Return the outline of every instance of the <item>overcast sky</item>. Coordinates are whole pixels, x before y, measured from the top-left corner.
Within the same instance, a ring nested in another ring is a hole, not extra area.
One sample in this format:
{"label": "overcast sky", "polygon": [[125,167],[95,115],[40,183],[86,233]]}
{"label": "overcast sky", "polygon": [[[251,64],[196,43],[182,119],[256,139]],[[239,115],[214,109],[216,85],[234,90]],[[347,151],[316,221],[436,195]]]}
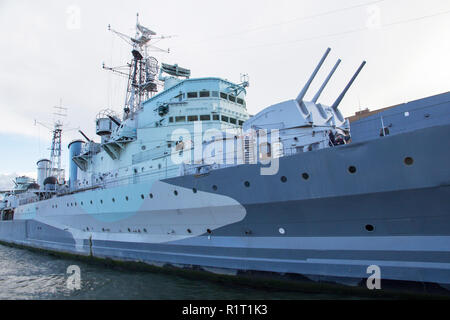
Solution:
{"label": "overcast sky", "polygon": [[[94,139],[94,118],[100,110],[108,107],[120,112],[123,106],[125,85],[122,79],[102,69],[102,62],[113,66],[125,64],[130,57],[128,45],[107,31],[108,24],[125,33],[133,33],[137,11],[142,24],[162,35],[177,36],[157,43],[162,48],[170,48],[170,54],[154,53],[160,62],[175,63],[192,70],[192,77],[216,76],[239,82],[241,73],[247,73],[250,78],[247,101],[248,111],[253,114],[274,103],[296,97],[327,47],[333,49],[306,98],[311,98],[337,59],[341,58],[343,62],[319,101],[331,105],[361,62],[367,59],[367,65],[341,105],[342,111],[347,117],[362,108],[376,109],[450,91],[450,1],[446,0],[339,0],[251,0],[129,1],[44,1],[0,0],[0,106],[1,110],[0,141],[0,173],[5,174],[34,172],[38,158],[49,157],[50,132],[42,126],[34,126],[34,120],[51,125],[53,108],[62,99],[63,105],[68,107],[67,128],[80,128]],[[67,167],[67,143],[79,136],[76,129],[65,133],[63,141],[64,163]]]}

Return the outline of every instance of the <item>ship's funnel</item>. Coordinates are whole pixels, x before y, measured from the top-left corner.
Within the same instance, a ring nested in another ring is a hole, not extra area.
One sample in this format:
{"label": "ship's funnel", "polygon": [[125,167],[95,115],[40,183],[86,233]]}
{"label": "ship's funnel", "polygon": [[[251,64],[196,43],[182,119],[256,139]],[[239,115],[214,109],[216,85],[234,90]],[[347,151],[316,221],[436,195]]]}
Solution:
{"label": "ship's funnel", "polygon": [[339,65],[341,63],[341,59],[338,59],[338,60],[331,71],[322,85],[319,90],[314,97],[312,101],[312,102],[316,103],[318,100],[323,91]]}
{"label": "ship's funnel", "polygon": [[44,186],[44,180],[51,175],[51,161],[47,159],[42,159],[37,162],[37,183],[42,189]]}
{"label": "ship's funnel", "polygon": [[331,107],[335,110],[336,110],[343,99],[348,90],[353,83],[356,78],[359,74],[363,67],[365,66],[366,62],[367,61],[363,61],[362,63],[345,88],[341,94]]}
{"label": "ship's funnel", "polygon": [[76,164],[73,159],[73,157],[80,155],[82,147],[84,141],[80,140],[74,140],[68,145],[69,151],[69,162],[70,160],[69,169],[69,186],[71,190],[75,189],[78,177],[77,172],[78,174],[78,168]]}
{"label": "ship's funnel", "polygon": [[312,82],[323,64],[326,58],[331,50],[331,48],[327,48],[327,49],[319,63],[313,73],[304,87],[297,97],[296,100],[299,104],[301,103],[309,88]]}

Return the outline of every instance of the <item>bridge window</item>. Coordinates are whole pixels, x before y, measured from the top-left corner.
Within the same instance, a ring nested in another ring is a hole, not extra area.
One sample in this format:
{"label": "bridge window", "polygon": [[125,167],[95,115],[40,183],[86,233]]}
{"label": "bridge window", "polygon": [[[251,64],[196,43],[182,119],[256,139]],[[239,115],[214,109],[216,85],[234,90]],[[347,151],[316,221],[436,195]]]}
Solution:
{"label": "bridge window", "polygon": [[213,120],[216,121],[220,120],[219,119],[219,115],[214,114],[213,116]]}
{"label": "bridge window", "polygon": [[188,121],[192,121],[190,122],[194,121],[198,121],[198,116],[196,115],[190,115],[192,116],[188,116]]}
{"label": "bridge window", "polygon": [[237,103],[243,105],[244,105],[244,100],[240,98],[237,98]]}
{"label": "bridge window", "polygon": [[200,120],[203,121],[207,121],[211,120],[211,116],[209,115],[200,115]]}
{"label": "bridge window", "polygon": [[171,124],[174,120],[173,117],[169,117],[169,121]]}
{"label": "bridge window", "polygon": [[228,122],[229,120],[230,119],[226,116],[223,116],[222,114],[221,119],[223,122]]}
{"label": "bridge window", "polygon": [[229,95],[229,100],[233,102],[236,102],[236,97],[232,95]]}
{"label": "bridge window", "polygon": [[242,126],[244,122],[245,121],[239,120],[239,122],[238,122],[240,126]]}
{"label": "bridge window", "polygon": [[188,92],[187,95],[188,98],[196,98],[198,97],[198,93],[196,92]]}
{"label": "bridge window", "polygon": [[186,121],[186,117],[184,116],[178,116],[176,117],[175,118],[175,122],[184,122]]}
{"label": "bridge window", "polygon": [[226,99],[227,100],[228,99],[228,95],[226,93],[220,92],[220,96],[222,99]]}
{"label": "bridge window", "polygon": [[235,124],[236,124],[236,120],[237,119],[233,118],[228,119],[230,120],[230,123]]}
{"label": "bridge window", "polygon": [[200,97],[209,97],[210,96],[210,92],[208,91],[201,91],[200,93]]}
{"label": "bridge window", "polygon": [[211,93],[212,97],[218,97],[219,95],[220,94],[216,91],[212,91]]}

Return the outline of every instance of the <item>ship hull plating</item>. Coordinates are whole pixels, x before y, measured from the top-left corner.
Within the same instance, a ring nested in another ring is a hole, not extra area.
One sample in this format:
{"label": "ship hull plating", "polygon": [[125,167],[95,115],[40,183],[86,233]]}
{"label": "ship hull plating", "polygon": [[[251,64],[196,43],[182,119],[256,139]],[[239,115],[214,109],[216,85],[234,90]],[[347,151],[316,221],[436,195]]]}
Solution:
{"label": "ship hull plating", "polygon": [[120,260],[134,260],[163,265],[168,263],[176,265],[300,274],[312,277],[336,277],[352,279],[368,278],[367,268],[371,265],[379,265],[382,279],[450,284],[450,147],[449,143],[450,125],[445,125],[343,146],[280,158],[279,173],[271,176],[260,175],[260,165],[243,165],[216,170],[201,176],[182,176],[152,183],[142,183],[102,190],[88,191],[49,200],[44,203],[23,206],[15,215],[15,220],[2,222],[0,226],[0,240],[39,248]]}

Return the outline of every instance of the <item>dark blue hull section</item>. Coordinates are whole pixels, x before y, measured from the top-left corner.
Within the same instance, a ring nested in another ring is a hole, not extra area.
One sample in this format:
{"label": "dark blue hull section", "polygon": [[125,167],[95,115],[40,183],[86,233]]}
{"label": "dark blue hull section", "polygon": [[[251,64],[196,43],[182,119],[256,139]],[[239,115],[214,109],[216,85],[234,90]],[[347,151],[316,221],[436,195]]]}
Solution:
{"label": "dark blue hull section", "polygon": [[239,222],[229,224],[197,236],[159,243],[147,243],[140,241],[115,241],[113,233],[108,240],[74,239],[71,233],[33,220],[2,222],[0,228],[0,240],[47,249],[121,260],[132,260],[161,265],[170,264],[245,271],[249,270],[299,274],[311,277],[336,277],[361,280],[368,277],[367,268],[371,265],[380,266],[382,279],[450,284],[450,157],[450,124],[353,144],[280,158],[279,174],[272,176],[260,176],[260,165],[245,165],[216,170],[202,176],[183,176],[163,181],[172,186],[222,195],[236,200],[246,211],[245,217]]}

